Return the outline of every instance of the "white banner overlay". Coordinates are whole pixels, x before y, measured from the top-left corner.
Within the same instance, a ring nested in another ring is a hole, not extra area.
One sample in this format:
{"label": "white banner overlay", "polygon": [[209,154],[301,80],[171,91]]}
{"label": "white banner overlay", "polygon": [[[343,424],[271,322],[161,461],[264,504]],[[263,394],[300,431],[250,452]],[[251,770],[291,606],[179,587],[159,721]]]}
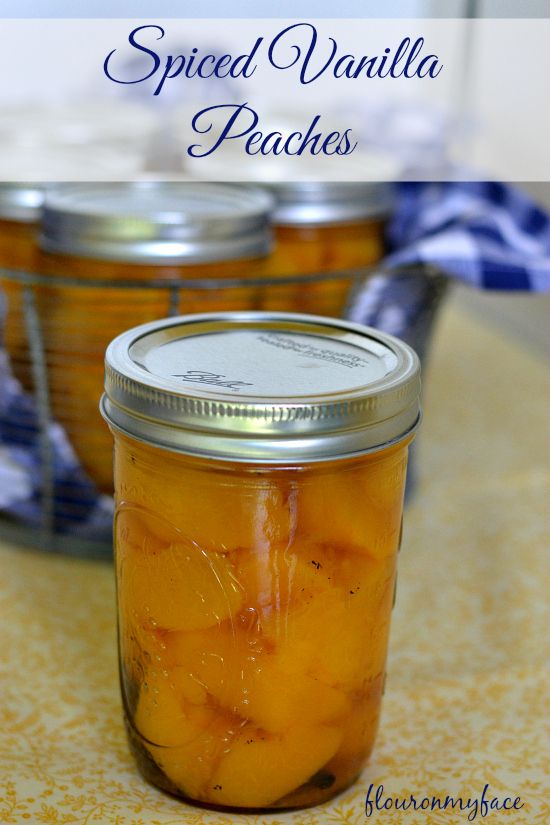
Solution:
{"label": "white banner overlay", "polygon": [[550,20],[207,19],[73,20],[3,20],[0,25],[0,180],[113,180],[155,177],[263,181],[288,179],[391,180],[403,177],[424,180],[443,178],[550,181],[550,109],[547,102],[550,73]]}

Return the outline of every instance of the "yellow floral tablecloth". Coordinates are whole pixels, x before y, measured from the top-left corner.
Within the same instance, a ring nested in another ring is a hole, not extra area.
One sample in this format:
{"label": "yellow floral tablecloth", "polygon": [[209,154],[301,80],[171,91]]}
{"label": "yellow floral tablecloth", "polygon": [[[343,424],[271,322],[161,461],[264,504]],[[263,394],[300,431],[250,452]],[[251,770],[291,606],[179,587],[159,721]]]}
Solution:
{"label": "yellow floral tablecloth", "polygon": [[210,813],[184,805],[146,785],[138,776],[127,749],[121,719],[116,667],[113,575],[110,565],[44,555],[16,547],[0,546],[0,605],[2,628],[0,651],[0,823],[65,823],[119,825],[222,825],[226,823],[316,825],[356,825],[367,822],[448,825],[467,822],[468,811],[380,812],[366,820],[363,801],[369,784],[384,785],[384,796],[478,796],[488,782],[491,796],[520,798],[525,807],[515,812],[492,812],[485,821],[515,825],[550,824],[550,741],[548,734],[550,679],[549,632],[550,555],[545,530],[550,499],[549,440],[550,372],[539,357],[473,319],[451,299],[439,325],[426,383],[426,417],[419,442],[420,476],[416,497],[407,511],[382,726],[375,752],[362,782],[330,804],[304,812],[251,816]]}

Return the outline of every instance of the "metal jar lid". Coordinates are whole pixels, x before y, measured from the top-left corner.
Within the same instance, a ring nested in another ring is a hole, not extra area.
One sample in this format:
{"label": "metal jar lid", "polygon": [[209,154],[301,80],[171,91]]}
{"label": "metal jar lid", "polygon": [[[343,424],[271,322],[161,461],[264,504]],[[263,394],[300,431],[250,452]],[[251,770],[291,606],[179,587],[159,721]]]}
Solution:
{"label": "metal jar lid", "polygon": [[178,452],[238,462],[278,464],[321,461],[371,452],[398,441],[415,430],[419,420],[420,366],[415,351],[396,338],[365,326],[323,317],[285,313],[244,312],[191,315],[145,324],[123,333],[109,345],[106,355],[105,390],[101,405],[103,416],[114,428],[144,442]]}
{"label": "metal jar lid", "polygon": [[23,223],[33,223],[39,221],[44,197],[44,188],[41,184],[25,183],[0,183],[0,219],[8,220]]}
{"label": "metal jar lid", "polygon": [[294,226],[342,224],[385,217],[391,212],[393,200],[393,187],[387,183],[361,182],[335,182],[329,181],[319,182],[306,181],[271,184],[269,188],[277,199],[273,218],[275,225]]}
{"label": "metal jar lid", "polygon": [[257,188],[181,182],[138,182],[65,185],[62,190],[53,191],[46,197],[40,243],[43,249],[54,253],[143,264],[189,264],[251,258],[266,255],[271,248],[270,215],[273,203],[270,195]]}

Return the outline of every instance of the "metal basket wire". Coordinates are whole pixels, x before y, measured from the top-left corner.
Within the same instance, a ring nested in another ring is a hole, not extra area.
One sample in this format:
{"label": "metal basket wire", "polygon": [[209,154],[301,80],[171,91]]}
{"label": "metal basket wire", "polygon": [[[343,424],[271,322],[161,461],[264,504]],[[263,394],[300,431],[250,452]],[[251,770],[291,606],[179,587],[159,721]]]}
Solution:
{"label": "metal basket wire", "polygon": [[[224,311],[224,296],[244,287],[258,291],[259,305],[255,309],[262,309],[261,297],[269,291],[280,294],[280,310],[305,311],[285,302],[285,290],[296,288],[305,292],[314,284],[346,282],[351,305],[369,277],[380,273],[376,267],[297,276],[214,280],[93,280],[45,275],[13,270],[0,270],[0,291],[4,284],[19,291],[21,322],[24,327],[29,363],[27,367],[32,380],[32,397],[21,388],[21,398],[11,411],[1,407],[0,438],[20,450],[24,448],[32,449],[35,463],[31,471],[35,488],[31,502],[22,502],[17,509],[0,508],[0,538],[57,553],[108,559],[112,555],[111,526],[112,500],[99,494],[92,481],[75,466],[72,473],[60,473],[59,450],[54,442],[60,431],[55,425],[53,412],[48,349],[40,306],[40,290],[45,287],[54,289],[81,288],[104,291],[107,309],[110,296],[120,294],[113,291],[154,290],[163,294],[168,315],[185,314],[186,295],[191,290],[208,292],[219,297],[219,310]],[[424,355],[435,314],[448,283],[439,273],[423,269],[409,270],[407,277],[422,285],[422,305],[400,335]],[[7,398],[7,385],[16,386],[6,367],[5,375],[0,374],[0,398]],[[365,318],[377,327],[376,318]],[[94,515],[90,522],[83,516]]]}

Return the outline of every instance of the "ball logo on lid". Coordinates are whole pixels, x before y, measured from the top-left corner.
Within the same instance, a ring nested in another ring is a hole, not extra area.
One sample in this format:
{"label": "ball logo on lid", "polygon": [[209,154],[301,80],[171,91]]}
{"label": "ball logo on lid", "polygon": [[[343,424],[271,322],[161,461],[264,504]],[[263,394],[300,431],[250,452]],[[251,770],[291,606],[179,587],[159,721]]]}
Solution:
{"label": "ball logo on lid", "polygon": [[224,387],[238,391],[245,386],[254,386],[251,382],[228,379],[225,375],[206,371],[194,370],[188,370],[187,372],[179,374],[172,374],[172,377],[179,378],[195,383]]}

